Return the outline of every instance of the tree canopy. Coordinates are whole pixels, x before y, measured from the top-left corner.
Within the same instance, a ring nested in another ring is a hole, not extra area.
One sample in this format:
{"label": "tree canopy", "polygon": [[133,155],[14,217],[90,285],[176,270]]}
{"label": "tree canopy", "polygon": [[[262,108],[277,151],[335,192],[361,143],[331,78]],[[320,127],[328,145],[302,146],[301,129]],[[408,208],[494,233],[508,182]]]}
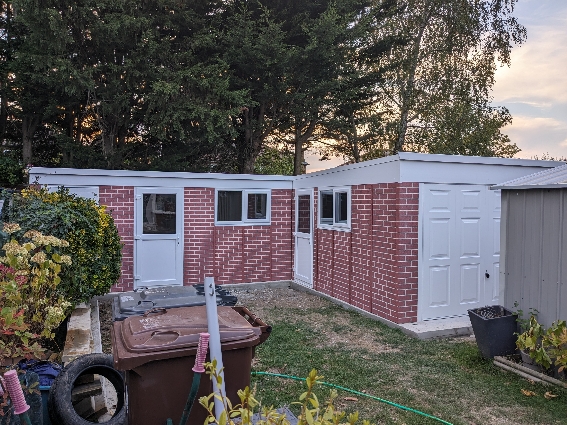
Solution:
{"label": "tree canopy", "polygon": [[512,46],[525,41],[525,30],[512,15],[516,0],[308,0],[300,2],[289,0],[149,0],[141,2],[132,0],[16,0],[2,3],[0,14],[0,135],[3,162],[9,170],[10,184],[18,175],[16,163],[52,166],[178,171],[208,171],[248,173],[285,172],[302,173],[305,149],[316,148],[325,156],[340,156],[350,163],[405,150],[469,155],[512,156],[519,150],[500,130],[513,119],[505,108],[490,105],[496,65],[509,65]]}

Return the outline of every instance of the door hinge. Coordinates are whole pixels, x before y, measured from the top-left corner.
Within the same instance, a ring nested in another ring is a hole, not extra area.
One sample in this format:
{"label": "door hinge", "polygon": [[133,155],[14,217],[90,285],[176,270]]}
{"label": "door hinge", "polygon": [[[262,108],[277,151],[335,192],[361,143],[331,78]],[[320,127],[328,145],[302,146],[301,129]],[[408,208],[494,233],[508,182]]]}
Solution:
{"label": "door hinge", "polygon": [[137,235],[133,238],[136,240],[140,240],[141,238],[141,236]]}
{"label": "door hinge", "polygon": [[140,195],[136,195],[135,198],[137,200],[142,199],[142,196]]}
{"label": "door hinge", "polygon": [[140,280],[141,279],[140,275],[135,275],[134,278],[134,280]]}

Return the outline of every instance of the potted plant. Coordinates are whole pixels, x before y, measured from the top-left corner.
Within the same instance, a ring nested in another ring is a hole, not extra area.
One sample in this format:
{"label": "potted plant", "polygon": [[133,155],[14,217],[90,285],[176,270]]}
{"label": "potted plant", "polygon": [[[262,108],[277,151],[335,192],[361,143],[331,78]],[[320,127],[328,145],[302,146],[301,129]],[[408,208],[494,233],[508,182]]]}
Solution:
{"label": "potted plant", "polygon": [[517,314],[499,305],[495,305],[469,310],[468,312],[479,350],[485,358],[492,358],[496,356],[504,356],[512,354],[516,351],[516,338],[515,333],[517,329]]}
{"label": "potted plant", "polygon": [[544,342],[544,338],[546,332],[542,325],[538,321],[533,313],[525,326],[525,329],[522,333],[518,334],[516,345],[520,352],[524,365],[535,370],[548,369],[550,368],[552,361],[546,349],[546,344]]}
{"label": "potted plant", "polygon": [[553,364],[555,368],[554,373],[557,378],[565,378],[565,371],[567,367],[567,322],[561,320],[553,323],[547,330],[542,340],[542,345],[546,347]]}

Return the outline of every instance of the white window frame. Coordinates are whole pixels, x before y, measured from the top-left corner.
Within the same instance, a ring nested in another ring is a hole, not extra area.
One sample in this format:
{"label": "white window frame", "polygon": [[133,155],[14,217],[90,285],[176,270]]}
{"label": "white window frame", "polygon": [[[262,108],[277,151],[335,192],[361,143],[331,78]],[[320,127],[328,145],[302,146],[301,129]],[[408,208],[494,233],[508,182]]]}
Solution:
{"label": "white window frame", "polygon": [[[351,187],[343,186],[345,187],[323,187],[318,189],[318,211],[317,228],[322,229],[346,231],[351,231]],[[322,205],[322,192],[332,192],[333,196],[333,213],[332,224],[321,222],[323,210]],[[347,222],[336,222],[336,217],[338,205],[337,204],[337,193],[347,193]]]}
{"label": "white window frame", "polygon": [[[215,207],[214,214],[216,226],[239,226],[262,225],[267,225],[271,224],[271,189],[246,189],[224,188],[217,188],[215,191]],[[236,192],[242,192],[242,202],[241,221],[218,221],[218,192],[225,192],[223,191]],[[248,194],[267,194],[266,205],[266,219],[247,219],[248,205]]]}

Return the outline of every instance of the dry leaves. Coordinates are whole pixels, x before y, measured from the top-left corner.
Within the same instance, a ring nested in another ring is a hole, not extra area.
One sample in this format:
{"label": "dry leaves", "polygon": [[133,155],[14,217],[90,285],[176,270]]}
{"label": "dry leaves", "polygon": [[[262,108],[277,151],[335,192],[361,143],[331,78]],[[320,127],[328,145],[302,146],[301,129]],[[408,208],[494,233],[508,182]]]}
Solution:
{"label": "dry leaves", "polygon": [[536,396],[536,393],[530,390],[521,389],[522,394],[528,397],[532,396]]}
{"label": "dry leaves", "polygon": [[358,398],[354,397],[345,397],[344,400],[347,401],[358,401]]}
{"label": "dry leaves", "polygon": [[548,391],[544,395],[545,398],[549,400],[559,397],[559,395],[556,395]]}

